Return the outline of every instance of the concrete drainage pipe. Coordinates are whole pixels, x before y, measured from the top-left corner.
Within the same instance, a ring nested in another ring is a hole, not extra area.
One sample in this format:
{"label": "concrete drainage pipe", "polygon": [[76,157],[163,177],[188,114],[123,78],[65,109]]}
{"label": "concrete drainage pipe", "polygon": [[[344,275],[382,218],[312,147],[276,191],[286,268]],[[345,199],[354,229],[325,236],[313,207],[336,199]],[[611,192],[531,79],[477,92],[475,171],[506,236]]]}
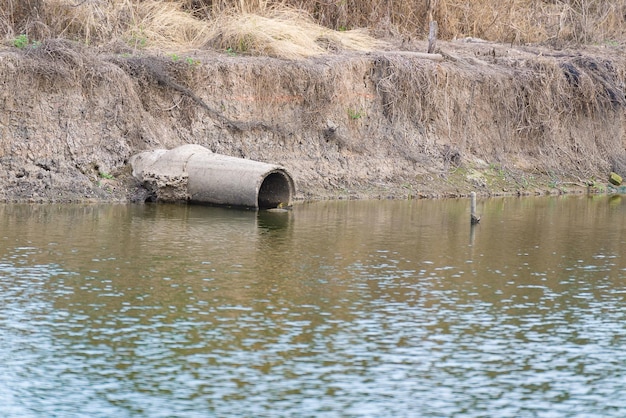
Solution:
{"label": "concrete drainage pipe", "polygon": [[156,201],[171,202],[187,201],[197,203],[265,209],[278,207],[284,205],[290,205],[295,191],[294,182],[285,169],[280,166],[217,154],[199,145],[184,145],[168,151],[162,149],[140,153],[130,158],[134,177],[143,182]]}

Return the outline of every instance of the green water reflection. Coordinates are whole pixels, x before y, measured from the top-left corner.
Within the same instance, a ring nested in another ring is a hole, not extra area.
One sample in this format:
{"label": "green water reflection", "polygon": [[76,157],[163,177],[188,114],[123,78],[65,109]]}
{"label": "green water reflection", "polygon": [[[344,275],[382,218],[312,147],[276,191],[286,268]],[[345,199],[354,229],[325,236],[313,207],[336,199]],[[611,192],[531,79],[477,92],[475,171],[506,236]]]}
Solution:
{"label": "green water reflection", "polygon": [[144,416],[149,417],[270,416],[623,416],[626,412],[620,395],[626,391],[626,353],[621,349],[626,339],[626,266],[620,254],[626,239],[624,220],[626,208],[620,197],[583,197],[480,200],[481,224],[470,229],[467,200],[363,202],[323,202],[298,205],[288,213],[241,211],[195,206],[159,205],[0,205],[0,401],[9,416]]}

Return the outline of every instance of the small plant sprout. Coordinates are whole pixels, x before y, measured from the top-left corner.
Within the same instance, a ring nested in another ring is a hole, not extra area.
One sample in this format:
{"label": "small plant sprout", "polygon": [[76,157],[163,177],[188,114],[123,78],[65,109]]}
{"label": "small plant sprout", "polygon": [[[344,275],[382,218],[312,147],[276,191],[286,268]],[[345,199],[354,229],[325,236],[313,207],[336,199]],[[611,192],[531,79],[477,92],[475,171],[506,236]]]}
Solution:
{"label": "small plant sprout", "polygon": [[190,57],[186,57],[188,58],[185,58],[186,63],[191,66],[195,66],[200,65],[200,61],[198,60],[196,60]]}
{"label": "small plant sprout", "polygon": [[13,40],[13,45],[19,49],[23,49],[30,46],[30,47],[35,48],[41,45],[41,42],[37,41],[35,41],[31,42],[26,34],[22,34]]}
{"label": "small plant sprout", "polygon": [[29,45],[28,35],[22,34],[18,36],[18,37],[14,39],[13,44],[16,47],[22,49]]}
{"label": "small plant sprout", "polygon": [[105,172],[100,172],[99,174],[102,179],[114,179],[114,176],[112,174]]}
{"label": "small plant sprout", "polygon": [[128,44],[132,47],[136,48],[137,49],[144,48],[148,45],[148,40],[144,33],[142,28],[138,29],[140,30],[133,31],[128,41]]}
{"label": "small plant sprout", "polygon": [[347,111],[348,115],[352,120],[356,120],[361,118],[365,116],[364,111],[360,110],[356,110],[349,108]]}
{"label": "small plant sprout", "polygon": [[548,185],[551,188],[557,188],[559,184],[559,181],[556,179],[551,179]]}

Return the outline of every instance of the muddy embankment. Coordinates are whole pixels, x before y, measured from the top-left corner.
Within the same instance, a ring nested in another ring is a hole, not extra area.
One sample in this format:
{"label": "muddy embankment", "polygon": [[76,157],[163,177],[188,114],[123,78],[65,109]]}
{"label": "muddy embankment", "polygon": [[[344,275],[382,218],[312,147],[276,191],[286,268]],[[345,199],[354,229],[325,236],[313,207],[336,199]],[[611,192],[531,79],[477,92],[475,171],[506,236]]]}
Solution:
{"label": "muddy embankment", "polygon": [[[176,55],[142,53],[128,49],[100,52],[67,42],[51,40],[27,49],[5,48],[0,52],[0,201],[142,201],[150,197],[131,176],[127,160],[138,152],[190,143],[200,144],[217,153],[283,165],[295,179],[298,199],[455,196],[474,191],[483,194],[512,194],[557,193],[591,184],[601,191],[611,170],[624,174],[626,56],[618,47],[599,47],[576,51],[559,51],[476,42],[440,43],[442,60],[425,59],[403,52],[341,53],[296,61],[231,55],[206,51]],[[425,45],[414,45],[414,50],[425,50]]]}

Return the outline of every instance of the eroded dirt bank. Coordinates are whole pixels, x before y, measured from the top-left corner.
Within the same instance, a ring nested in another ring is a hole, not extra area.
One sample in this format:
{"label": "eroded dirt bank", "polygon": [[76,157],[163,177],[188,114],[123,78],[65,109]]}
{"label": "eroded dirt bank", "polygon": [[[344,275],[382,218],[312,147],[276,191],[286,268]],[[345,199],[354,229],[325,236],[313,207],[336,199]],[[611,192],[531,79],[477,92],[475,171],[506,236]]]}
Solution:
{"label": "eroded dirt bank", "polygon": [[[513,47],[482,42],[441,43],[442,60],[424,59],[406,52],[344,53],[297,61],[237,56],[206,51],[176,55],[156,55],[124,49],[100,52],[64,41],[51,40],[27,49],[4,48],[0,52],[0,201],[143,200],[148,196],[131,177],[127,161],[132,154],[155,148],[170,148],[187,143],[201,144],[218,153],[284,165],[295,178],[299,199],[443,196],[465,194],[472,190],[484,194],[517,193],[555,193],[592,184],[601,188],[611,170],[624,174],[626,56],[617,48],[589,48],[583,51],[554,51],[531,47]],[[424,45],[413,45],[414,50],[424,50]]]}

